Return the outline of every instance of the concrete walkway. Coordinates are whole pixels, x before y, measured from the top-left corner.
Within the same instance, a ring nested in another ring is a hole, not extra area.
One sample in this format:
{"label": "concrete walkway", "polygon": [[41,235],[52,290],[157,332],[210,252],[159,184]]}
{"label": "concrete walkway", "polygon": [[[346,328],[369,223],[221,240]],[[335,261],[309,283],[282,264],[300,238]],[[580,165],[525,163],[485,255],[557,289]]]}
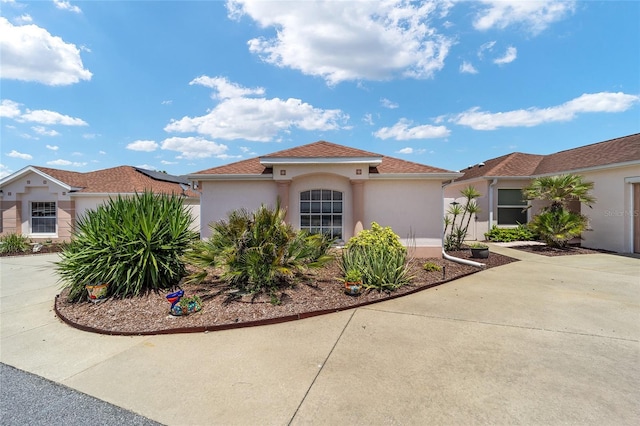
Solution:
{"label": "concrete walkway", "polygon": [[0,361],[75,389],[167,425],[405,424],[640,424],[640,259],[604,254],[552,257],[524,253],[507,248],[492,246],[493,251],[517,257],[523,261],[491,269],[420,293],[363,308],[277,325],[200,334],[134,337],[104,336],[82,332],[62,324],[52,311],[52,299],[59,290],[51,263],[56,256],[1,258],[0,317]]}

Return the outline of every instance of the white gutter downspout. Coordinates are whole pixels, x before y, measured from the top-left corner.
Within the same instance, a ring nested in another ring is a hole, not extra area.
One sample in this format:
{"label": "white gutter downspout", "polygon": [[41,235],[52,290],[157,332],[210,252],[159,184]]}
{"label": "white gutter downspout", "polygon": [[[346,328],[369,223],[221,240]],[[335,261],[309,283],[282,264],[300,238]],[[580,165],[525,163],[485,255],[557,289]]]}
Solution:
{"label": "white gutter downspout", "polygon": [[488,231],[490,231],[493,226],[493,210],[494,212],[493,205],[493,197],[494,199],[493,192],[493,188],[497,183],[497,178],[494,178],[491,183],[490,183],[488,188],[489,192],[489,214]]}
{"label": "white gutter downspout", "polygon": [[[486,268],[485,264],[455,257],[447,254],[444,249],[444,228],[442,231],[443,236],[442,237],[442,257],[447,260],[462,264],[468,265],[482,269]],[[452,180],[447,183],[442,185],[442,190],[454,181]],[[444,193],[442,193],[442,200],[444,200]],[[442,206],[443,211],[445,206]],[[444,222],[442,226],[444,227]]]}

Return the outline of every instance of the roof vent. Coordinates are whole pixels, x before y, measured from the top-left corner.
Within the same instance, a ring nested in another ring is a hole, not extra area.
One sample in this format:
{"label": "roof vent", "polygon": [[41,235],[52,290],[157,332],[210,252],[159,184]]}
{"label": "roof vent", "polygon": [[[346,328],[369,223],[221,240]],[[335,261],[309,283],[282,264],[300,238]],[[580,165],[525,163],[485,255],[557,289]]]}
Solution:
{"label": "roof vent", "polygon": [[482,167],[486,165],[484,164],[486,163],[482,162],[477,165],[480,167]]}

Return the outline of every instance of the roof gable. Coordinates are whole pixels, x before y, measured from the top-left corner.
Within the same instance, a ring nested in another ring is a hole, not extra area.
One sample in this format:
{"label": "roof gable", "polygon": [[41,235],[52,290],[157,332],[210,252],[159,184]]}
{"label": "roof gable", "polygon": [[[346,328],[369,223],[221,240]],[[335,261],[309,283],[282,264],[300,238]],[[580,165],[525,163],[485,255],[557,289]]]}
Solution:
{"label": "roof gable", "polygon": [[325,141],[316,142],[237,162],[204,170],[194,173],[192,177],[199,175],[238,175],[249,176],[272,175],[271,164],[276,163],[283,163],[277,159],[283,159],[284,164],[289,161],[312,159],[317,160],[327,160],[328,164],[332,159],[345,160],[343,163],[351,159],[355,162],[370,163],[370,173],[380,175],[405,174],[446,173],[451,174],[456,173],[451,171],[382,155]]}
{"label": "roof gable", "polygon": [[50,178],[68,188],[71,193],[110,194],[129,194],[138,192],[151,191],[155,193],[170,194],[182,194],[192,197],[199,197],[196,192],[188,190],[184,191],[182,185],[188,182],[183,178],[164,174],[156,178],[156,174],[129,166],[123,166],[83,173],[36,166],[30,166],[9,177],[8,182],[27,172],[34,172]]}

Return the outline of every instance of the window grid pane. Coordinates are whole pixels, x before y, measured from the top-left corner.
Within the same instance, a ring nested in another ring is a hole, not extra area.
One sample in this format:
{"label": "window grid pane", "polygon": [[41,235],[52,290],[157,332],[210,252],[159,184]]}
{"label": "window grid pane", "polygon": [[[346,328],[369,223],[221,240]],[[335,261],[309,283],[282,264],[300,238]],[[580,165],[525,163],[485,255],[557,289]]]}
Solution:
{"label": "window grid pane", "polygon": [[521,189],[498,189],[498,205],[503,206],[512,206],[527,205],[527,201],[523,199],[523,195]]}
{"label": "window grid pane", "polygon": [[31,202],[31,233],[56,233],[56,202]]}
{"label": "window grid pane", "polygon": [[300,193],[300,228],[311,233],[322,233],[327,235],[332,238],[342,239],[342,192],[324,189],[315,189]]}

